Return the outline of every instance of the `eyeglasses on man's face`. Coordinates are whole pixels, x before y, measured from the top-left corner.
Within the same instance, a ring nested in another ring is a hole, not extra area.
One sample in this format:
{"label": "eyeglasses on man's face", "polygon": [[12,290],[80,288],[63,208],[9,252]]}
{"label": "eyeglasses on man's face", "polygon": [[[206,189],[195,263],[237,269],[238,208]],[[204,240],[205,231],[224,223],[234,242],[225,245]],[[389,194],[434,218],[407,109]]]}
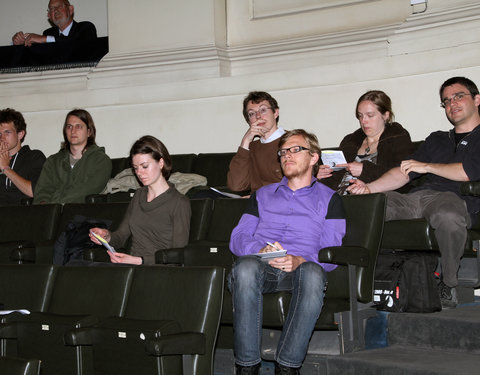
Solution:
{"label": "eyeglasses on man's face", "polygon": [[47,8],[47,13],[53,13],[57,11],[63,10],[65,8],[66,4],[64,2],[64,4],[57,6],[55,6]]}
{"label": "eyeglasses on man's face", "polygon": [[259,113],[261,117],[265,116],[268,112],[270,110],[274,110],[270,107],[260,107],[258,111],[250,110],[247,113],[248,119],[251,120],[256,118]]}
{"label": "eyeglasses on man's face", "polygon": [[457,102],[462,100],[465,96],[470,95],[472,95],[470,93],[458,92],[460,93],[455,93],[452,97],[443,99],[440,104],[441,107],[444,108],[451,105],[452,102]]}
{"label": "eyeglasses on man's face", "polygon": [[70,124],[66,125],[65,127],[67,131],[72,131],[74,129],[78,131],[83,129],[86,126],[84,125],[79,123],[74,125]]}
{"label": "eyeglasses on man's face", "polygon": [[308,151],[311,149],[301,146],[291,146],[293,147],[279,149],[277,153],[279,157],[286,156],[288,152],[292,154],[293,154],[297,153],[301,151],[308,150]]}

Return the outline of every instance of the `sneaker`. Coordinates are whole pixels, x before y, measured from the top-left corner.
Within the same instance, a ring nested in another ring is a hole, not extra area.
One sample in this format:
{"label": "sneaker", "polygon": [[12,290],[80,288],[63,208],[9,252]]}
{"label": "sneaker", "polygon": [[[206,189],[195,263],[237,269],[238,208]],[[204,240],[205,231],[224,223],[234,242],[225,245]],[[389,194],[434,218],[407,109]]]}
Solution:
{"label": "sneaker", "polygon": [[241,366],[237,364],[235,364],[236,371],[235,372],[236,375],[258,375],[261,365],[261,363],[259,363],[253,366]]}
{"label": "sneaker", "polygon": [[300,372],[298,368],[292,368],[281,365],[276,362],[275,363],[275,375],[300,375]]}
{"label": "sneaker", "polygon": [[440,281],[439,285],[438,283],[440,297],[442,308],[443,309],[451,309],[455,308],[458,302],[456,290],[455,286],[454,288],[448,286],[442,281]]}

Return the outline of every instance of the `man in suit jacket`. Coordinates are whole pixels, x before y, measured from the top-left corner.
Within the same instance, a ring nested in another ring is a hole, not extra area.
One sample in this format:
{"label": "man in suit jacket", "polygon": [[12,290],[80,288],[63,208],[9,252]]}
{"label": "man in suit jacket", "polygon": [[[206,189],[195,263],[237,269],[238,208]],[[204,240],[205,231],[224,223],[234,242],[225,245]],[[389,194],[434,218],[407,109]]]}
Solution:
{"label": "man in suit jacket", "polygon": [[87,42],[95,40],[97,36],[95,27],[92,23],[87,21],[81,22],[77,22],[73,20],[74,12],[74,6],[70,4],[68,0],[50,0],[47,11],[49,22],[55,26],[44,31],[42,35],[20,31],[15,34],[12,39],[14,45],[21,45],[30,46],[39,43],[50,43],[67,41],[72,41]]}

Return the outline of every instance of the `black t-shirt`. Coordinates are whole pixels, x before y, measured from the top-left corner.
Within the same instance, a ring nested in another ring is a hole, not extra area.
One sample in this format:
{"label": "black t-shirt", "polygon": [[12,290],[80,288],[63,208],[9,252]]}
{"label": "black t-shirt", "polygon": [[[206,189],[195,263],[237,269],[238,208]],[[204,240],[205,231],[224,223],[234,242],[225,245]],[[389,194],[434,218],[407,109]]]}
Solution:
{"label": "black t-shirt", "polygon": [[[412,159],[423,162],[444,164],[455,163],[461,163],[470,181],[480,181],[480,125],[469,133],[462,133],[458,135],[452,129],[450,132],[438,131],[430,134],[425,141],[413,155]],[[480,198],[472,196],[468,196],[460,195],[460,186],[463,181],[455,181],[432,174],[427,174],[425,183],[412,191],[427,189],[439,191],[450,191],[455,193],[465,200],[470,214],[475,215],[480,212]],[[409,175],[411,180],[421,176],[422,175],[411,171]]]}
{"label": "black t-shirt", "polygon": [[[16,155],[12,156],[10,163],[10,168],[24,178],[32,182],[32,189],[34,190],[37,181],[40,175],[44,163],[46,159],[45,155],[40,150],[32,150],[27,146],[23,146]],[[20,191],[12,181],[4,174],[0,174],[0,205],[20,205],[21,200],[28,197]]]}

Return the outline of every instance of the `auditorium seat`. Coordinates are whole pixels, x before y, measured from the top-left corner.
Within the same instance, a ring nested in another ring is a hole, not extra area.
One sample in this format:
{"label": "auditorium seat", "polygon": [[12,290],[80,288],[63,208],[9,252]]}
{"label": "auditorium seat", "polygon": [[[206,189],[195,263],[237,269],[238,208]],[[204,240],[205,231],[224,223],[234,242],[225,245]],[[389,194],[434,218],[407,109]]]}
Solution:
{"label": "auditorium seat", "polygon": [[[412,251],[419,250],[430,250],[438,252],[439,250],[435,235],[435,230],[430,226],[426,220],[422,219],[394,220],[385,223],[384,233],[381,247],[387,249],[400,249]],[[468,231],[468,236],[464,248],[464,254],[461,260],[458,275],[459,286],[467,288],[463,292],[470,291],[465,294],[466,302],[473,302],[473,288],[480,287],[480,250],[479,246],[480,236],[480,215],[477,214],[476,222]],[[463,195],[480,197],[480,182],[476,181],[462,183],[460,194]]]}
{"label": "auditorium seat", "polygon": [[[73,203],[65,204],[58,219],[52,234],[50,238],[40,241],[35,241],[35,247],[21,248],[16,249],[12,254],[12,259],[18,263],[28,263],[51,264],[53,257],[53,245],[55,241],[66,228],[68,223],[73,219],[75,215],[80,215],[88,218],[103,219],[112,221],[111,229],[115,230],[122,220],[128,206],[128,202],[119,202],[115,203],[109,203],[89,204]],[[87,253],[86,256],[93,259],[104,260],[108,260],[108,256],[104,254],[103,247],[98,247],[97,253],[93,248],[91,253]],[[41,205],[35,205],[27,208],[35,209],[35,207],[44,207]]]}
{"label": "auditorium seat", "polygon": [[201,267],[187,268],[156,266],[143,266],[136,268],[126,307],[124,316],[120,318],[109,318],[102,321],[92,328],[73,330],[65,335],[66,344],[86,345],[93,344],[93,357],[95,373],[104,375],[159,374],[174,375],[183,373],[202,375],[213,374],[213,354],[221,312],[224,272],[220,267]]}
{"label": "auditorium seat", "polygon": [[11,253],[19,249],[32,248],[36,242],[55,239],[62,206],[58,204],[48,204],[44,205],[22,206],[4,206],[0,207],[1,226],[0,237],[0,263],[17,263],[18,259]]}
{"label": "auditorium seat", "polygon": [[40,375],[40,360],[36,359],[26,359],[14,357],[0,357],[0,374],[9,375]]}
{"label": "auditorium seat", "polygon": [[[57,268],[52,265],[13,265],[0,265],[0,300],[1,310],[23,310],[43,312],[47,309],[51,296]],[[11,356],[16,354],[16,347],[15,343],[8,339],[0,339],[0,355],[4,356],[7,355]],[[2,315],[0,321],[1,323],[5,323],[13,317],[7,315]]]}
{"label": "auditorium seat", "polygon": [[0,327],[0,337],[16,338],[18,356],[25,358],[41,358],[42,375],[92,374],[92,356],[91,347],[73,347],[64,345],[63,335],[66,331],[75,328],[80,328],[98,323],[99,319],[123,315],[133,274],[133,267],[58,267],[48,308],[43,312],[33,312],[28,315],[16,316],[7,323]]}
{"label": "auditorium seat", "polygon": [[[323,309],[316,325],[316,330],[340,330],[340,337],[333,336],[339,351],[352,351],[363,347],[363,326],[367,317],[375,314],[375,309],[371,308],[373,296],[373,282],[375,265],[383,230],[385,210],[385,197],[382,193],[363,196],[342,196],[346,212],[347,230],[342,246],[323,249],[319,254],[319,261],[323,262],[339,264],[336,270],[328,273],[329,286],[326,295]],[[158,263],[189,266],[200,265],[214,265],[223,267],[229,272],[235,258],[229,251],[227,243],[215,245],[211,244],[188,246],[184,249],[172,249],[156,253],[156,259]],[[279,331],[287,317],[291,293],[281,292],[264,295],[263,327]],[[232,349],[232,327],[233,321],[231,293],[225,293],[219,341],[219,347]],[[273,332],[274,342],[265,342],[264,353],[269,353],[266,359],[273,359],[277,336]],[[222,215],[228,217],[226,206],[222,206]],[[214,236],[212,232],[212,236],[220,240],[221,234]]]}

